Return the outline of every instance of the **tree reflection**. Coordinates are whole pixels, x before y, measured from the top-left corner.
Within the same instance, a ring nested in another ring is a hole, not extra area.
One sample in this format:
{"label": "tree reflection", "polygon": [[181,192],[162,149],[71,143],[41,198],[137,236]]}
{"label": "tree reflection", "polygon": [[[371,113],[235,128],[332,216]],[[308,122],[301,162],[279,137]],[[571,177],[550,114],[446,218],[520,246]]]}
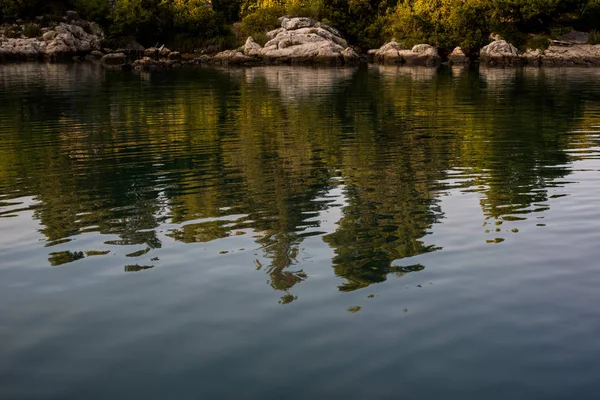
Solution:
{"label": "tree reflection", "polygon": [[[331,247],[333,271],[344,280],[338,289],[349,292],[386,280],[388,275],[422,271],[423,265],[397,266],[399,260],[437,250],[424,239],[444,216],[439,194],[454,188],[479,192],[484,220],[509,222],[549,208],[550,191],[569,173],[569,147],[585,145],[582,136],[563,135],[579,123],[591,126],[586,108],[600,100],[584,88],[587,82],[598,77],[597,71],[569,83],[559,71],[509,70],[469,71],[378,67],[367,70],[274,67],[245,70],[191,70],[171,75],[157,74],[144,77],[98,71],[93,66],[17,65],[0,67],[0,114],[5,127],[0,152],[0,193],[4,201],[35,195],[34,215],[50,247],[89,231],[105,235],[108,246],[141,245],[146,250],[130,253],[133,258],[164,246],[165,239],[189,244],[210,243],[250,229],[257,237],[254,243],[268,263],[256,267],[268,275],[270,287],[282,293],[281,304],[295,300],[293,287],[309,278],[298,261],[306,237],[318,235]],[[50,251],[49,262],[58,266],[90,256],[72,242],[71,251]],[[343,213],[334,230],[323,230],[320,213],[338,207]],[[331,179],[343,182],[345,205],[326,195],[336,184]],[[124,271],[141,271],[151,268],[131,262]],[[168,223],[173,227],[163,236],[158,231]],[[64,79],[66,67],[76,79]]]}

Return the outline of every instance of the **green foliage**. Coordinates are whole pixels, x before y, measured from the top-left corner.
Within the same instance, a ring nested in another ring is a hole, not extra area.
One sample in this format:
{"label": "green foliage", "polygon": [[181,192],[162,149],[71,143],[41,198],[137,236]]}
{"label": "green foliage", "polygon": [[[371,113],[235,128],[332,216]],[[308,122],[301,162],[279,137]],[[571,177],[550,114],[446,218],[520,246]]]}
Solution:
{"label": "green foliage", "polygon": [[[468,50],[476,49],[486,44],[491,33],[495,33],[517,46],[525,46],[530,33],[548,33],[558,25],[576,21],[586,13],[596,15],[594,10],[600,11],[600,0],[401,0],[394,10],[388,14],[389,21],[387,30],[388,36],[392,36],[406,44],[413,44],[417,42],[425,42],[445,48],[450,48],[458,45]],[[536,46],[544,46],[540,39]]]}
{"label": "green foliage", "polygon": [[20,18],[31,18],[35,16],[46,14],[61,14],[73,6],[71,0],[0,0],[0,16],[6,17],[9,16],[17,16]]}
{"label": "green foliage", "polygon": [[525,41],[524,49],[540,50],[544,50],[548,48],[550,44],[550,41],[548,37],[544,35],[536,35],[527,39],[526,43]]}
{"label": "green foliage", "polygon": [[23,33],[26,37],[30,38],[34,38],[39,36],[41,33],[41,26],[38,24],[34,23],[30,23],[25,25],[23,29]]}
{"label": "green foliage", "polygon": [[90,20],[95,21],[102,25],[107,25],[110,12],[110,6],[107,0],[73,0],[73,5],[75,9],[79,14],[82,18]]}
{"label": "green foliage", "polygon": [[419,43],[427,43],[447,48],[453,47],[458,45],[467,51],[478,48],[487,42],[490,31],[485,18],[481,17],[489,11],[489,3],[484,0],[402,0],[389,16],[388,34],[408,45]]}
{"label": "green foliage", "polygon": [[595,30],[593,30],[589,32],[588,44],[595,45],[600,44],[600,32]]}
{"label": "green foliage", "polygon": [[251,35],[260,43],[266,41],[266,32],[279,26],[278,18],[282,16],[303,16],[317,19],[336,27],[350,43],[364,50],[378,47],[393,37],[407,46],[418,43],[428,43],[448,50],[458,45],[468,52],[478,49],[489,42],[490,34],[494,33],[518,46],[545,46],[541,37],[530,43],[532,34],[555,37],[560,27],[572,27],[579,30],[600,30],[600,0],[0,0],[0,18],[11,19],[15,16],[30,21],[36,16],[46,14],[46,21],[60,21],[65,10],[74,9],[84,18],[98,22],[109,34],[109,41],[116,42],[126,38],[134,38],[143,44],[172,43],[176,48],[187,49],[202,47],[205,42],[220,47],[241,41]]}
{"label": "green foliage", "polygon": [[280,26],[278,19],[280,16],[284,15],[284,8],[279,5],[275,5],[267,8],[260,8],[244,17],[239,24],[239,30],[241,34],[241,39],[245,36],[257,36],[260,34],[264,35],[267,32]]}
{"label": "green foliage", "polygon": [[292,17],[308,17],[316,19],[320,19],[324,16],[325,10],[325,5],[323,0],[287,0],[285,4],[285,14]]}

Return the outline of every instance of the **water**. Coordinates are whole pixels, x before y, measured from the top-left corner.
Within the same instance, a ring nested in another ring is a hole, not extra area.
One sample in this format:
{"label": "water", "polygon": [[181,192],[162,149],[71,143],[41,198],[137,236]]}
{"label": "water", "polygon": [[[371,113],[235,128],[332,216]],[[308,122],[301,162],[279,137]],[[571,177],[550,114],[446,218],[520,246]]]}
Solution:
{"label": "water", "polygon": [[463,71],[376,67],[365,69],[309,69],[284,67],[186,70],[138,75],[104,71],[91,65],[0,65],[0,397],[8,399],[205,398],[413,398],[534,399],[595,398],[600,387],[600,307],[600,248],[600,71],[588,69],[506,70]]}

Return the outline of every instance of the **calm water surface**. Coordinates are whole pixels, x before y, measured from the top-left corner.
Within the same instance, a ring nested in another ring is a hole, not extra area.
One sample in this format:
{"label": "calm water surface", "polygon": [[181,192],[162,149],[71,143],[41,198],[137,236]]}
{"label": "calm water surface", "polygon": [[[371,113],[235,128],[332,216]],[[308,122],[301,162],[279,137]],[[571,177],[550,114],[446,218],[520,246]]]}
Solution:
{"label": "calm water surface", "polygon": [[108,72],[90,65],[0,65],[0,399],[212,398],[306,399],[310,398],[469,399],[594,399],[600,388],[600,70],[436,70],[400,68],[338,69],[269,68],[178,71],[139,75]]}

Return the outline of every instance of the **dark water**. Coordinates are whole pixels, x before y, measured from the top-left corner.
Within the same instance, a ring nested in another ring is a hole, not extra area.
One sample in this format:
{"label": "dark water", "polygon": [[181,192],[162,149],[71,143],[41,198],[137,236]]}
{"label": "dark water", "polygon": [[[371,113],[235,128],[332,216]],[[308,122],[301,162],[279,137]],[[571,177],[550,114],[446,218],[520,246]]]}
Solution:
{"label": "dark water", "polygon": [[427,70],[402,68],[336,69],[269,68],[184,71],[139,75],[106,72],[90,65],[0,65],[0,398],[5,399],[221,399],[387,398],[392,399],[594,399],[600,388],[600,70]]}

